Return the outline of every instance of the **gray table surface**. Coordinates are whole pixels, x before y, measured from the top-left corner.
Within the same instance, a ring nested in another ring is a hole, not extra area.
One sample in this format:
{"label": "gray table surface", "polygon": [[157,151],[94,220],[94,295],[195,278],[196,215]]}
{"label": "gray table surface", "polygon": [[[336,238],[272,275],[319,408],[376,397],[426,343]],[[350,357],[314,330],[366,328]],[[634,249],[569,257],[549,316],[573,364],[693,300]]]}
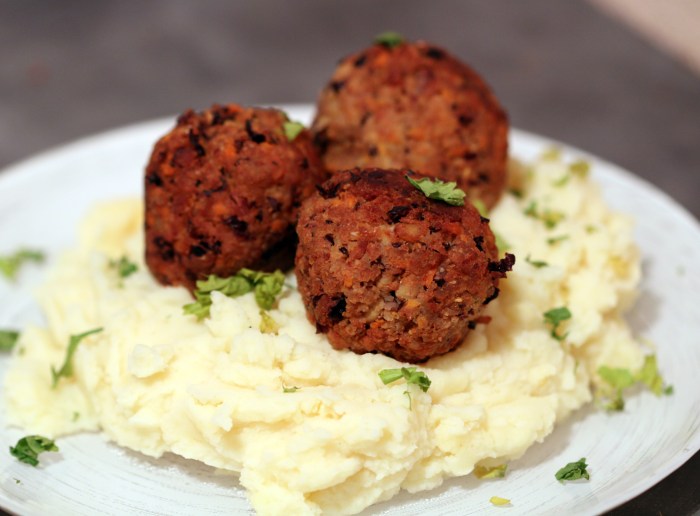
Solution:
{"label": "gray table surface", "polygon": [[[572,144],[629,169],[668,193],[698,218],[700,211],[700,79],[676,61],[585,2],[576,0],[487,1],[372,1],[341,2],[325,0],[235,2],[135,1],[126,0],[41,2],[0,0],[0,167],[52,147],[95,132],[156,117],[169,116],[189,108],[202,109],[217,101],[248,104],[313,102],[340,57],[368,45],[375,34],[391,28],[412,39],[426,39],[449,49],[483,74],[509,112],[512,125]],[[700,512],[700,456],[696,454],[686,465],[644,494],[615,510],[611,514],[695,514]]]}

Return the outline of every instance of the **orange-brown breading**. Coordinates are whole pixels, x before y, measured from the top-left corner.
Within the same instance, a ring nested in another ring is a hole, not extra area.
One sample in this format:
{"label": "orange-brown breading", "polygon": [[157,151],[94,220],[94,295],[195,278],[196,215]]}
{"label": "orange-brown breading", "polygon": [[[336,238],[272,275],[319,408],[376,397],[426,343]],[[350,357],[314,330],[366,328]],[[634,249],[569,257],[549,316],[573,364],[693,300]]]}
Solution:
{"label": "orange-brown breading", "polygon": [[288,120],[284,112],[274,109],[250,108],[228,105],[214,107],[201,113],[189,111],[180,116],[175,127],[156,143],[145,173],[145,205],[146,261],[153,275],[164,285],[185,285],[192,290],[196,280],[211,274],[229,276],[243,267],[268,270],[291,265],[295,246],[295,227],[301,202],[326,178],[308,132],[304,130],[290,142],[282,125]]}
{"label": "orange-brown breading", "polygon": [[508,125],[506,114],[486,84],[477,73],[442,49],[424,42],[401,43],[393,48],[378,44],[342,60],[319,97],[317,114],[311,129],[325,165],[331,172],[355,167],[408,168],[424,174],[456,182],[472,199],[480,198],[488,208],[494,205],[505,187]]}
{"label": "orange-brown breading", "polygon": [[471,204],[452,206],[438,200],[431,200],[407,181],[406,171],[369,169],[339,172],[320,187],[318,192],[303,202],[297,229],[299,241],[295,263],[299,289],[309,318],[337,349],[349,349],[358,353],[380,352],[402,361],[419,362],[454,349],[478,320],[484,306],[498,295],[498,282],[513,263],[511,254],[499,262],[494,237],[487,223]]}

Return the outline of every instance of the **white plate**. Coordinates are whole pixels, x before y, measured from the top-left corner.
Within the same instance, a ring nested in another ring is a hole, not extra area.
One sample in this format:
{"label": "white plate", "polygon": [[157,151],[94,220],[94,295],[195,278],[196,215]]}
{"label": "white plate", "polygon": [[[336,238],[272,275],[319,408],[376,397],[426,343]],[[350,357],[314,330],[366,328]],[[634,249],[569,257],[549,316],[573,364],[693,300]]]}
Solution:
{"label": "white plate", "polygon": [[[658,398],[644,391],[630,397],[624,413],[607,414],[588,408],[575,414],[540,445],[536,445],[520,460],[514,462],[506,479],[479,481],[471,477],[452,479],[436,490],[412,495],[403,493],[392,500],[367,509],[366,514],[472,514],[500,510],[491,506],[488,499],[495,495],[513,500],[508,513],[566,514],[592,514],[602,512],[633,498],[675,470],[700,448],[700,391],[697,387],[697,367],[700,362],[700,306],[697,302],[700,279],[694,268],[700,261],[700,225],[668,196],[631,174],[580,151],[563,146],[566,158],[585,157],[593,162],[593,177],[604,186],[605,197],[617,209],[634,215],[638,221],[636,237],[643,254],[644,277],[641,298],[629,317],[636,333],[657,343],[660,369],[675,389],[674,396]],[[33,468],[13,460],[7,453],[0,461],[0,507],[24,514],[227,514],[252,512],[236,476],[218,474],[211,468],[170,454],[157,461],[104,442],[97,434],[60,438],[61,453],[42,459],[41,467]],[[142,171],[154,142],[174,121],[158,120],[113,131],[73,143],[18,164],[0,175],[0,255],[25,245],[47,250],[52,259],[75,240],[76,225],[89,207],[98,200],[141,193]],[[42,278],[45,268],[26,267],[15,285],[0,279],[0,327],[20,328],[29,321],[41,321],[41,316],[29,293]],[[512,135],[512,155],[528,160],[555,142],[515,130]],[[561,485],[553,479],[558,467],[586,456],[591,476],[590,482]],[[0,456],[23,435],[22,429],[4,429],[0,436]],[[312,115],[309,106],[289,106],[290,117],[307,123]],[[0,357],[0,376],[4,374],[9,359]]]}

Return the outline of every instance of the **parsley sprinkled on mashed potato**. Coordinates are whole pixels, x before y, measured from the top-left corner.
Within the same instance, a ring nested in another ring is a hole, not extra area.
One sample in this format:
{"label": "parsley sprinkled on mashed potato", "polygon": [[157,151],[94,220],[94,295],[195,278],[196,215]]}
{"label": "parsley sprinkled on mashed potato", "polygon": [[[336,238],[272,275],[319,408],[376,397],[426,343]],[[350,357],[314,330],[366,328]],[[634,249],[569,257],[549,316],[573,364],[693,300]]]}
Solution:
{"label": "parsley sprinkled on mashed potato", "polygon": [[[459,349],[421,364],[420,369],[430,381],[430,390],[411,388],[411,404],[406,403],[405,385],[384,384],[378,373],[407,366],[386,356],[334,350],[307,320],[292,274],[288,275],[275,305],[263,313],[252,291],[234,298],[212,290],[209,316],[200,321],[182,311],[192,298],[184,288],[159,286],[141,261],[120,288],[108,263],[115,256],[143,257],[142,202],[137,200],[100,204],[82,225],[79,245],[65,254],[40,292],[39,300],[48,320],[48,328],[31,327],[23,331],[6,377],[4,390],[11,423],[51,438],[75,431],[101,429],[111,440],[155,458],[169,451],[239,474],[254,508],[262,514],[355,513],[404,489],[414,492],[435,488],[446,479],[510,463],[509,470],[517,470],[517,459],[576,409],[591,401],[601,367],[641,371],[645,357],[621,315],[634,297],[640,273],[638,253],[632,239],[631,220],[607,209],[596,185],[559,158],[548,156],[528,168],[512,164],[510,192],[489,213],[493,228],[516,256],[547,260],[542,268],[520,259],[485,313],[491,323],[477,325]],[[79,345],[72,358],[72,374],[52,388],[51,367],[65,359],[68,337],[99,326],[104,329]],[[543,313],[565,306],[571,315],[554,334]],[[535,205],[537,217],[523,213]],[[543,214],[557,214],[555,224]]]}

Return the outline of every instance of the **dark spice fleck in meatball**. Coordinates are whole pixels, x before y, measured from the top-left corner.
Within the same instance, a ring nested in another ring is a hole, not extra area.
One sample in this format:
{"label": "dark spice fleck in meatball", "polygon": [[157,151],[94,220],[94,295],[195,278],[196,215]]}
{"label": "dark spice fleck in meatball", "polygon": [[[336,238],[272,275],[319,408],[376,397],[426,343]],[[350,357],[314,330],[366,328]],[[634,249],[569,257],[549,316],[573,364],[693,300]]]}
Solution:
{"label": "dark spice fleck in meatball", "polygon": [[311,130],[325,165],[331,172],[356,167],[409,168],[423,174],[457,182],[470,197],[481,199],[488,208],[495,204],[505,187],[508,125],[506,114],[489,88],[477,73],[442,49],[421,41],[413,43],[402,43],[392,47],[378,44],[342,60],[319,97],[317,114]]}
{"label": "dark spice fleck in meatball", "polygon": [[145,173],[145,209],[146,261],[153,275],[164,285],[184,285],[192,290],[196,280],[211,274],[227,277],[243,267],[267,270],[291,266],[296,243],[295,226],[300,205],[326,177],[311,141],[309,131],[304,130],[290,142],[284,131],[285,113],[276,109],[246,108],[235,105],[215,106],[199,114],[189,110],[179,117],[176,126],[156,143]]}
{"label": "dark spice fleck in meatball", "polygon": [[309,318],[337,349],[349,349],[357,353],[380,352],[402,361],[419,362],[451,350],[460,344],[470,328],[479,321],[484,306],[498,295],[498,282],[512,266],[515,257],[509,255],[499,261],[494,237],[487,223],[472,205],[454,206],[428,198],[405,179],[406,171],[373,169],[357,170],[338,172],[303,203],[297,228],[299,240],[296,257],[296,271],[298,286]]}

